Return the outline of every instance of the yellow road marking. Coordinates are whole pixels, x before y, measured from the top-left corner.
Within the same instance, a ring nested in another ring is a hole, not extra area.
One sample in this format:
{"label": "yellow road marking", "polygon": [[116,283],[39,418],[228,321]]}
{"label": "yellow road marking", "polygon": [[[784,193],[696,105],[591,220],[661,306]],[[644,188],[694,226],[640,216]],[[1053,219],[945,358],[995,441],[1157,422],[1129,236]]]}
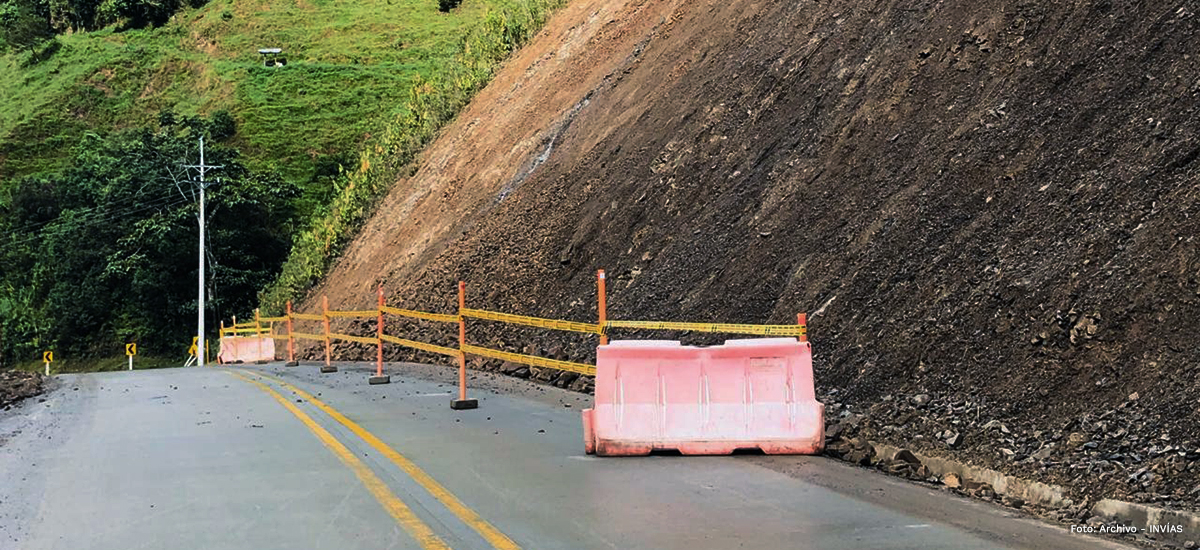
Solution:
{"label": "yellow road marking", "polygon": [[447,549],[451,548],[444,542],[423,522],[417,517],[407,505],[392,493],[385,483],[344,445],[303,411],[273,389],[263,383],[231,371],[230,374],[255,385],[273,397],[299,419],[303,423],[350,469],[396,521],[425,549]]}
{"label": "yellow road marking", "polygon": [[516,550],[520,548],[516,543],[465,505],[459,499],[410,460],[390,447],[371,433],[310,394],[278,378],[259,372],[253,374],[272,380],[306,400],[333,418],[362,439],[404,471],[466,524],[474,530],[495,548],[503,550]]}

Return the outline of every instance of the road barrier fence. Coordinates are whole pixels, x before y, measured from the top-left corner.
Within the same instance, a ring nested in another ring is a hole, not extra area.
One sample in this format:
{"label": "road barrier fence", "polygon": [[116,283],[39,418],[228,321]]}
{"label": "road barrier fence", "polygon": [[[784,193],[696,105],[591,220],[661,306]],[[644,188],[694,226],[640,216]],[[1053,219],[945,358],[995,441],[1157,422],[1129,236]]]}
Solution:
{"label": "road barrier fence", "polygon": [[[240,340],[254,338],[264,353],[268,346],[273,355],[273,340],[287,341],[287,365],[297,366],[295,343],[296,339],[324,342],[324,365],[321,372],[336,372],[331,360],[332,341],[346,341],[376,346],[376,373],[369,383],[386,383],[390,380],[383,374],[383,347],[389,344],[456,358],[459,366],[459,396],[452,404],[455,408],[473,408],[474,403],[466,397],[466,359],[468,355],[593,376],[597,375],[595,365],[516,353],[469,344],[467,340],[467,319],[539,328],[550,330],[592,334],[597,336],[601,345],[607,344],[610,329],[674,331],[739,334],[772,337],[793,337],[802,342],[807,342],[806,316],[802,313],[797,315],[797,323],[793,325],[764,325],[617,320],[607,318],[606,279],[604,270],[597,272],[598,321],[594,323],[542,318],[515,314],[466,308],[466,282],[458,282],[458,312],[450,314],[387,307],[381,285],[377,291],[377,308],[370,310],[329,310],[328,297],[321,297],[321,313],[301,313],[292,311],[292,302],[287,303],[284,315],[273,317],[262,317],[256,309],[254,320],[240,323],[234,317],[232,326],[226,327],[221,323],[220,333],[222,344],[245,346]],[[439,323],[459,325],[458,346],[454,348],[404,338],[385,333],[386,321],[389,316]],[[331,319],[376,319],[376,332],[370,336],[336,333],[331,330]],[[321,334],[295,331],[294,325],[297,321],[321,322]],[[279,324],[285,332],[276,332]],[[270,346],[263,345],[264,341],[272,341]]]}

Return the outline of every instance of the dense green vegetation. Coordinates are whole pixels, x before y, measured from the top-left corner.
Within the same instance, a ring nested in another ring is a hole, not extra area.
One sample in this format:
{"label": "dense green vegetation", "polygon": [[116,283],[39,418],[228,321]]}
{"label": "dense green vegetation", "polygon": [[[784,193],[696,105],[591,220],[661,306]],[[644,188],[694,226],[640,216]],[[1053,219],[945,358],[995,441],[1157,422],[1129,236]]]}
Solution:
{"label": "dense green vegetation", "polygon": [[[63,359],[57,358],[51,366],[51,374],[119,371],[128,369],[127,357],[123,355],[87,357],[73,356]],[[134,366],[136,370],[179,367],[181,362],[178,353],[168,356],[147,356],[139,353],[134,362]],[[44,372],[44,364],[39,359],[12,364],[14,369],[32,372]]]}
{"label": "dense green vegetation", "polygon": [[197,8],[207,0],[83,0],[0,0],[0,45],[17,49],[30,49],[56,34],[73,31],[95,30],[111,25],[118,25],[123,28],[140,28],[152,25],[161,25],[185,5]]}
{"label": "dense green vegetation", "polygon": [[[75,150],[67,169],[57,174],[24,177],[12,183],[0,211],[0,350],[10,361],[31,357],[42,349],[55,348],[61,358],[118,353],[124,341],[139,341],[145,353],[184,355],[195,328],[198,230],[197,205],[181,160],[195,159],[199,135],[227,140],[234,135],[231,118],[218,115],[209,120],[163,115],[160,128],[135,130],[85,140]],[[252,308],[259,289],[272,278],[288,250],[297,188],[271,172],[252,172],[242,165],[237,152],[214,142],[207,150],[208,163],[223,165],[221,183],[208,191],[208,245],[211,259],[209,291],[212,311],[218,314]]]}
{"label": "dense green vegetation", "polygon": [[[195,315],[196,243],[195,203],[180,164],[196,161],[196,140],[201,134],[211,136],[209,162],[224,164],[226,184],[211,192],[209,319],[248,314],[258,302],[276,306],[312,286],[400,172],[410,168],[417,154],[490,78],[500,62],[534,34],[561,0],[468,0],[455,7],[431,0],[293,0],[213,0],[209,3],[131,0],[0,0],[0,155],[0,365],[28,359],[53,346],[62,358],[100,358],[120,352],[121,341],[138,339],[145,353],[179,357],[189,342]],[[282,47],[286,65],[266,66],[258,48]]]}

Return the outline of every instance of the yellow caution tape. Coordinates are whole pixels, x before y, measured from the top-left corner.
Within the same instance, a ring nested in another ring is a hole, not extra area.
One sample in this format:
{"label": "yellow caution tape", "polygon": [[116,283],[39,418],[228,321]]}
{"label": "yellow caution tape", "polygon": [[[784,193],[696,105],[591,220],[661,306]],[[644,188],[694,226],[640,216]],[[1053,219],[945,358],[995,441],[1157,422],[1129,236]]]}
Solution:
{"label": "yellow caution tape", "polygon": [[260,317],[258,321],[262,323],[279,322],[284,322],[288,320],[287,316],[281,316],[277,317]]}
{"label": "yellow caution tape", "polygon": [[331,310],[327,312],[329,317],[350,318],[370,318],[377,317],[379,313],[378,310],[343,311],[337,311]]}
{"label": "yellow caution tape", "polygon": [[472,309],[462,309],[462,316],[512,324],[531,326],[555,330],[579,332],[597,334],[601,334],[601,327],[596,324],[583,323],[551,319],[524,316]]}
{"label": "yellow caution tape", "polygon": [[501,351],[469,345],[464,345],[462,351],[475,355],[534,366],[573,372],[595,376],[596,368],[592,365],[544,358]]}
{"label": "yellow caution tape", "polygon": [[291,318],[295,319],[315,321],[324,321],[324,316],[317,314],[309,314],[293,313]]}
{"label": "yellow caution tape", "polygon": [[396,315],[438,322],[457,323],[459,320],[457,315],[447,314],[441,314],[418,311],[401,309],[384,306],[380,309],[386,313]]}
{"label": "yellow caution tape", "polygon": [[785,336],[798,337],[806,334],[806,325],[755,325],[733,324],[635,321],[607,321],[604,329],[618,328],[652,330],[674,330],[717,333],[726,333],[771,336]]}
{"label": "yellow caution tape", "polygon": [[385,341],[407,347],[421,350],[432,353],[456,357],[460,353],[455,349],[416,341],[408,340],[384,334],[381,338]]}
{"label": "yellow caution tape", "polygon": [[273,334],[267,334],[263,336],[275,340],[288,340],[289,336],[285,335]]}
{"label": "yellow caution tape", "polygon": [[250,328],[228,328],[222,329],[222,335],[233,335],[235,336],[239,334],[253,334],[264,333],[269,330],[265,327],[252,327]]}
{"label": "yellow caution tape", "polygon": [[323,335],[319,335],[300,333],[292,333],[291,335],[293,338],[300,339],[322,341],[326,340]]}
{"label": "yellow caution tape", "polygon": [[255,327],[257,324],[253,321],[247,321],[245,322],[233,324],[233,328],[242,328]]}
{"label": "yellow caution tape", "polygon": [[377,344],[377,340],[374,338],[364,337],[335,333],[331,333],[329,338],[337,340],[343,340],[367,344],[373,345]]}

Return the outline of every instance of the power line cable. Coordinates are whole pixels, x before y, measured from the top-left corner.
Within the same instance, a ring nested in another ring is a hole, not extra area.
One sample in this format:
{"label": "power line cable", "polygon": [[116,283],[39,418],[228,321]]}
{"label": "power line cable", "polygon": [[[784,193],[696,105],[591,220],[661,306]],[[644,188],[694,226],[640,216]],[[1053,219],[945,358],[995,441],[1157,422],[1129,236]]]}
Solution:
{"label": "power line cable", "polygon": [[[190,201],[178,199],[147,205],[140,205],[136,208],[122,211],[107,212],[102,215],[85,216],[81,218],[74,218],[74,221],[80,222],[89,226],[95,226],[99,222],[111,224],[124,221],[133,215],[155,209],[169,209],[189,203]],[[42,235],[40,231],[28,235],[21,239],[6,241],[10,245],[19,245],[37,241],[42,239]],[[60,221],[61,217],[51,221]]]}
{"label": "power line cable", "polygon": [[[171,178],[162,177],[156,178],[159,180],[169,179],[173,182],[181,197],[194,201],[197,197],[193,188],[190,199],[183,191],[179,184],[182,182],[192,182],[186,178],[182,180],[172,171],[168,168]],[[60,212],[64,210],[71,210],[75,212],[89,215],[100,210],[112,210],[115,205],[98,205],[91,207],[79,209],[61,209]],[[57,215],[56,218],[44,222],[29,224],[20,228],[15,228],[14,231],[25,232],[42,228],[57,220]],[[149,203],[161,202],[171,199],[169,191],[164,195],[148,199]],[[137,199],[143,195],[149,184],[145,182],[134,194],[133,199]]]}
{"label": "power line cable", "polygon": [[[71,218],[75,222],[94,227],[98,222],[109,223],[124,221],[133,215],[152,210],[159,210],[172,208],[186,203],[187,201],[172,199],[174,200],[158,201],[151,204],[143,204],[131,209],[119,210],[114,210]],[[41,230],[30,233],[27,238],[12,242],[16,243],[36,240],[41,237]],[[61,215],[53,221],[64,221]]]}
{"label": "power line cable", "polygon": [[[98,205],[94,207],[79,209],[75,209],[65,208],[60,210],[58,215],[54,218],[44,222],[29,224],[19,228],[13,228],[11,231],[15,233],[24,233],[40,230],[56,221],[59,221],[65,211],[73,214],[77,214],[74,219],[79,220],[86,220],[91,218],[104,216],[115,211],[118,205],[114,204],[108,205]],[[138,206],[146,206],[148,209],[176,199],[168,193],[168,195],[152,199],[138,204]]]}
{"label": "power line cable", "polygon": [[[112,205],[96,205],[96,206],[73,210],[77,212],[88,213],[95,211],[112,208]],[[132,199],[137,199],[143,196],[146,186],[144,185],[133,194]],[[23,231],[35,226],[43,226],[54,221],[50,220],[46,222],[30,224],[20,229]],[[170,193],[167,190],[167,194],[156,197],[151,197],[148,201],[156,201],[169,198]],[[175,179],[175,175],[172,173],[172,179]],[[157,179],[167,179],[161,177]],[[64,208],[63,210],[68,210]]]}

